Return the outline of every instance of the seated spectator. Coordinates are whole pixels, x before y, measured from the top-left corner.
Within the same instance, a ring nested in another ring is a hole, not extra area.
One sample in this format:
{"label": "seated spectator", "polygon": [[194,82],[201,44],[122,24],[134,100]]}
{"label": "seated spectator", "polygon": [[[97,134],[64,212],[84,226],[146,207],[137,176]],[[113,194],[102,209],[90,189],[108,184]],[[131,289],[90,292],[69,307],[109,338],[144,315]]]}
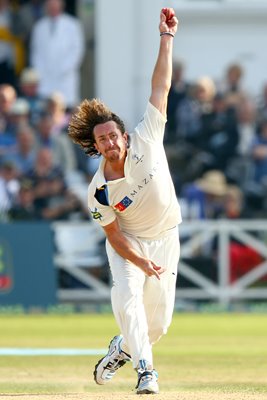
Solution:
{"label": "seated spectator", "polygon": [[209,120],[209,117],[213,108],[213,100],[216,93],[215,84],[211,78],[206,76],[198,79],[192,92],[192,96],[190,98],[186,98],[181,103],[176,115],[177,121],[177,132],[176,137],[180,137],[191,143],[197,147],[201,146],[203,144],[202,139],[202,135]]}
{"label": "seated spectator", "polygon": [[259,184],[267,184],[267,119],[262,121],[259,128],[259,134],[252,144],[252,148],[251,152],[253,160],[254,170],[254,181]]}
{"label": "seated spectator", "polygon": [[227,106],[227,102],[223,94],[218,94],[214,97],[213,104],[213,108],[206,124],[205,129],[202,135],[204,144],[201,146],[208,155],[206,163],[206,168],[211,169],[218,169],[224,171],[227,165],[236,154],[238,141],[237,120],[236,115],[233,109]]}
{"label": "seated spectator", "polygon": [[[206,138],[213,110],[213,101],[215,94],[215,86],[212,79],[208,77],[203,77],[198,79],[194,87],[192,88],[190,96],[185,97],[180,103],[176,113],[177,130],[176,135],[177,142],[167,148],[166,152],[170,168],[173,178],[177,195],[179,195],[182,186],[185,182],[194,180],[200,176],[208,167],[212,159],[211,155],[206,151],[208,146]],[[190,158],[191,162],[187,163]]]}
{"label": "seated spectator", "polygon": [[3,159],[10,161],[15,164],[20,175],[27,174],[33,167],[35,162],[36,154],[36,146],[35,133],[29,125],[25,124],[20,124],[17,130],[16,141],[17,146],[15,151],[11,154],[7,154]]}
{"label": "seated spectator", "polygon": [[[230,251],[229,257],[230,259],[230,282],[234,283],[238,279],[250,271],[258,265],[263,261],[263,257],[252,247],[246,243],[237,240],[234,236],[230,238],[229,252]],[[251,217],[251,213],[245,208],[245,204],[243,194],[237,186],[233,185],[229,185],[225,198],[225,213],[224,218],[231,219],[246,219]],[[255,231],[249,234],[255,235]]]}
{"label": "seated spectator", "polygon": [[251,214],[247,208],[246,208],[244,196],[242,192],[237,185],[228,185],[228,187],[225,195],[224,204],[224,211],[223,218],[230,219],[244,219],[251,218]]}
{"label": "seated spectator", "polygon": [[178,111],[180,105],[185,98],[189,97],[190,85],[184,80],[184,63],[180,60],[176,59],[173,63],[173,67],[172,80],[171,86],[168,97],[167,120],[165,138],[165,142],[170,144],[177,141],[176,132],[177,134],[177,120],[176,115]]}
{"label": "seated spectator", "polygon": [[260,100],[258,106],[258,121],[259,123],[263,121],[263,120],[267,120],[267,82],[263,87],[262,93],[260,97]]}
{"label": "seated spectator", "polygon": [[70,117],[68,113],[67,114],[66,109],[63,97],[60,93],[53,93],[47,100],[46,106],[45,108],[45,112],[51,116],[52,122],[53,123],[52,128],[52,135],[56,135],[60,133],[65,132],[67,131]]}
{"label": "seated spectator", "polygon": [[10,162],[5,162],[0,165],[0,221],[6,221],[8,212],[11,207],[15,204],[17,196],[19,190],[18,173],[15,165]]}
{"label": "seated spectator", "polygon": [[12,132],[10,124],[10,111],[12,106],[16,99],[16,91],[11,85],[3,84],[0,87],[0,157],[6,154],[12,153],[16,148],[16,139]]}
{"label": "seated spectator", "polygon": [[41,219],[40,215],[38,213],[34,203],[34,189],[33,185],[31,181],[27,179],[21,180],[16,202],[8,211],[8,221],[35,221]]}
{"label": "seated spectator", "polygon": [[19,82],[20,96],[28,102],[30,109],[30,117],[29,115],[30,122],[33,126],[37,126],[36,125],[44,108],[44,102],[38,94],[39,77],[36,71],[32,68],[25,68],[21,73]]}
{"label": "seated spectator", "polygon": [[10,132],[14,135],[16,135],[19,126],[25,124],[30,124],[29,115],[30,117],[30,109],[29,104],[26,100],[21,98],[17,98],[10,109],[9,120],[9,128]]}
{"label": "seated spectator", "polygon": [[242,80],[244,75],[244,71],[242,67],[239,63],[232,63],[228,65],[228,66],[225,72],[225,76],[222,82],[218,84],[218,91],[224,94],[226,99],[227,105],[232,108],[237,109],[240,103],[244,100],[248,98],[248,97],[244,90],[242,86]]}
{"label": "seated spectator", "polygon": [[51,150],[47,148],[41,148],[37,154],[36,162],[33,170],[29,172],[26,176],[28,178],[32,181],[34,188],[35,201],[34,204],[37,211],[41,218],[47,220],[54,220],[52,219],[62,220],[69,219],[73,217],[83,218],[88,216],[88,212],[78,197],[67,188],[62,171],[59,167],[54,166],[52,154]]}
{"label": "seated spectator", "polygon": [[185,184],[182,190],[181,195],[182,213],[184,218],[189,219],[216,219],[221,217],[224,212],[224,201],[228,188],[227,182],[224,175],[221,171],[211,170],[203,174],[201,178],[191,183]]}
{"label": "seated spectator", "polygon": [[39,120],[37,131],[37,142],[39,148],[43,147],[47,147],[52,151],[54,163],[59,166],[67,173],[74,171],[77,167],[77,163],[75,155],[74,148],[70,140],[66,134],[62,132],[56,135],[53,134],[53,120],[50,114],[44,114]]}
{"label": "seated spectator", "polygon": [[237,108],[237,116],[238,124],[237,122],[238,136],[238,141],[237,152],[239,156],[245,157],[250,156],[251,148],[252,144],[255,139],[257,135],[256,116],[256,108],[252,101],[248,100],[242,100]]}

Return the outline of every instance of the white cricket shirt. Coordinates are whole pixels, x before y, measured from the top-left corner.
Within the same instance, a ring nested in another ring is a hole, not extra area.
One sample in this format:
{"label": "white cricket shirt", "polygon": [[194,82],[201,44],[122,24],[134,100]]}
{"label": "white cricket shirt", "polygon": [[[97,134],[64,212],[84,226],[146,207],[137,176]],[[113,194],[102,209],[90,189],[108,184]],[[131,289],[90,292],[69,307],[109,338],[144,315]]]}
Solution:
{"label": "white cricket shirt", "polygon": [[93,218],[102,226],[108,225],[117,218],[122,231],[138,237],[149,238],[157,237],[167,230],[172,228],[181,222],[181,213],[169,169],[163,145],[164,130],[166,121],[162,114],[149,102],[143,118],[130,136],[130,147],[127,151],[124,169],[125,177],[111,181],[106,181],[103,173],[105,161],[104,157],[89,186],[88,193],[88,203]]}

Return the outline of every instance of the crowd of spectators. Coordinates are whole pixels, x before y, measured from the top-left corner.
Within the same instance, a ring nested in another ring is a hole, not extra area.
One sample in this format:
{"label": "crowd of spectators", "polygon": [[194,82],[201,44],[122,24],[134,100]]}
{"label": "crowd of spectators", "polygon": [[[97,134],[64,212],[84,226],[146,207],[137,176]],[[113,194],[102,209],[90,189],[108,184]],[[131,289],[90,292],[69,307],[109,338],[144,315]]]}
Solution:
{"label": "crowd of spectators", "polygon": [[0,0],[0,221],[55,220],[82,219],[89,218],[86,202],[86,187],[95,167],[88,163],[87,158],[68,138],[67,132],[70,115],[79,101],[80,69],[84,54],[85,40],[81,23],[77,18],[64,12],[64,0],[30,0],[17,8],[8,0]]}
{"label": "crowd of spectators", "polygon": [[[61,220],[89,218],[86,202],[86,188],[99,162],[88,157],[69,140],[67,133],[69,119],[73,110],[79,101],[80,68],[84,55],[84,34],[78,18],[64,13],[63,0],[29,0],[15,11],[9,0],[0,0],[0,221],[37,220]],[[256,99],[243,89],[244,70],[241,65],[233,63],[222,71],[222,80],[216,81],[206,75],[193,82],[185,80],[185,68],[181,60],[174,60],[172,87],[169,96],[165,143],[167,155],[177,194],[180,200],[184,219],[229,218],[261,218],[267,214],[267,83]]]}
{"label": "crowd of spectators", "polygon": [[177,194],[181,201],[184,219],[245,218],[266,218],[267,212],[267,84],[263,87],[261,92],[256,97],[245,91],[243,87],[243,80],[245,72],[240,64],[236,63],[229,64],[223,72],[221,81],[216,81],[207,76],[200,77],[196,82],[188,82],[185,78],[184,64],[177,59],[174,63],[172,87],[169,95],[168,116],[165,144],[170,166],[174,179]]}

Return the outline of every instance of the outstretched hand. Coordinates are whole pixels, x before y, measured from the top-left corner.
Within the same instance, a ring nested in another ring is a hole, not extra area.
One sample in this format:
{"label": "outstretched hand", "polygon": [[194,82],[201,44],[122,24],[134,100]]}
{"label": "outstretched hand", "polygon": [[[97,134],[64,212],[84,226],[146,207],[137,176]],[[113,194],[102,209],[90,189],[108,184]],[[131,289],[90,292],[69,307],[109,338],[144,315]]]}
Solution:
{"label": "outstretched hand", "polygon": [[161,10],[160,18],[160,22],[159,27],[160,33],[165,32],[169,32],[173,34],[174,36],[177,31],[178,25],[178,20],[175,15],[175,12],[173,8],[165,8]]}

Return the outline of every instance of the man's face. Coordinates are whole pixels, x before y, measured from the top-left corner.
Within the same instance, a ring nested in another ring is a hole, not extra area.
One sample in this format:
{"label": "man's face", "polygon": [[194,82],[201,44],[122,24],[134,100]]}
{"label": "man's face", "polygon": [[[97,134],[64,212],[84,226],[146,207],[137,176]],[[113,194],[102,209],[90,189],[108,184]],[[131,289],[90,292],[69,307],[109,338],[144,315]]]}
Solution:
{"label": "man's face", "polygon": [[94,129],[95,147],[98,152],[106,159],[111,162],[119,161],[125,157],[127,149],[127,133],[122,133],[114,121],[110,121],[105,123],[96,125]]}
{"label": "man's face", "polygon": [[46,8],[47,14],[51,17],[56,17],[62,13],[63,9],[63,1],[61,0],[47,0],[46,3]]}

